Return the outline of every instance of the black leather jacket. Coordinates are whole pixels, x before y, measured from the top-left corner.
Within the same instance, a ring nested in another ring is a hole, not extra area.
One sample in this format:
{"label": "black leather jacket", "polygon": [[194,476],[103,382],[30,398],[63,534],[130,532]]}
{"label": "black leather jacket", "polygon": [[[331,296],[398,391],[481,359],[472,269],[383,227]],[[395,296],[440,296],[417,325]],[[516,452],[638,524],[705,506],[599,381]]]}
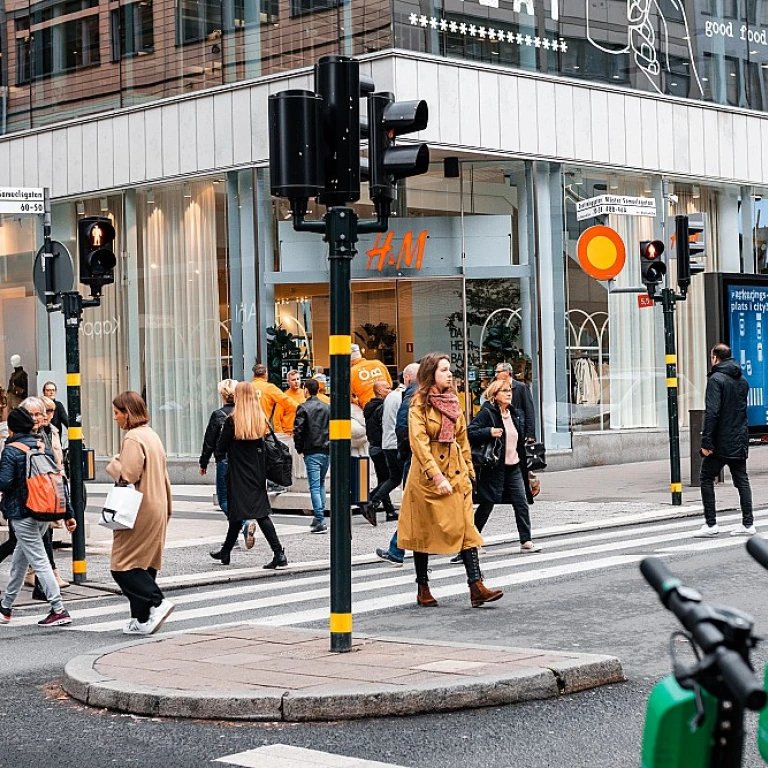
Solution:
{"label": "black leather jacket", "polygon": [[297,407],[293,436],[294,446],[298,454],[308,455],[319,453],[328,454],[330,449],[329,429],[330,413],[330,406],[313,396]]}
{"label": "black leather jacket", "polygon": [[202,451],[199,461],[199,465],[202,469],[206,469],[213,454],[224,423],[226,419],[232,412],[234,408],[234,403],[226,403],[224,406],[212,412],[204,437]]}
{"label": "black leather jacket", "polygon": [[708,376],[705,399],[705,413],[701,444],[703,448],[713,451],[716,456],[726,458],[747,459],[749,438],[747,416],[747,401],[749,386],[743,376],[738,362],[732,358],[714,364]]}

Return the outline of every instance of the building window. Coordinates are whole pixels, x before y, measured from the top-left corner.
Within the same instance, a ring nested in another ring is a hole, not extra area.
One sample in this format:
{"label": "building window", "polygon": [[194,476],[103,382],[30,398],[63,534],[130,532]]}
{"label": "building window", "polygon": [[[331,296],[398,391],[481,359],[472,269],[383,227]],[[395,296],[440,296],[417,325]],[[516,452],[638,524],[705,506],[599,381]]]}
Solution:
{"label": "building window", "polygon": [[152,0],[139,0],[141,1],[123,6],[112,11],[110,16],[112,61],[118,61],[125,57],[150,53],[154,51],[153,10]]}
{"label": "building window", "polygon": [[66,19],[67,15],[98,6],[98,0],[77,0],[57,4],[23,17],[15,19],[17,63],[16,83],[21,84],[33,80],[100,64],[99,39],[99,21],[98,12],[75,19]]}
{"label": "building window", "polygon": [[290,0],[290,17],[297,17],[331,9],[338,7],[342,4],[341,0]]}
{"label": "building window", "polygon": [[220,0],[180,0],[178,7],[177,30],[176,29],[177,44],[185,44],[205,40],[215,32],[222,32],[222,9]]}

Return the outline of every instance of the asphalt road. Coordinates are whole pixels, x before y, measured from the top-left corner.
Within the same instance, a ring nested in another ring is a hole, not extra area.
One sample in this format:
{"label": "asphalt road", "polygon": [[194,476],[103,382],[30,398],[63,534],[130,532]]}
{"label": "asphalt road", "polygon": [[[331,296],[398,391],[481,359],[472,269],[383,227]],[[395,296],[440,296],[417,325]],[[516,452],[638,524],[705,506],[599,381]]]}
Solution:
{"label": "asphalt road", "polygon": [[[463,593],[441,599],[441,608],[426,611],[409,604],[393,608],[375,608],[355,615],[355,633],[414,637],[604,653],[620,657],[629,682],[554,700],[443,715],[303,725],[173,721],[141,718],[87,709],[63,695],[56,682],[66,660],[84,651],[121,641],[119,637],[78,619],[79,630],[41,630],[35,626],[0,626],[3,637],[0,670],[4,746],[0,753],[0,766],[75,766],[86,768],[141,765],[177,768],[210,765],[211,761],[266,744],[288,744],[413,768],[541,768],[545,766],[583,766],[587,768],[620,768],[638,765],[645,699],[654,683],[669,671],[668,638],[676,624],[641,578],[635,561],[591,567],[617,553],[626,557],[660,553],[683,580],[702,589],[706,598],[748,610],[756,617],[758,630],[768,628],[768,604],[764,597],[768,574],[748,557],[741,542],[700,542],[688,538],[686,527],[675,541],[644,542],[667,529],[656,525],[608,531],[587,541],[574,536],[548,541],[544,555],[561,553],[563,560],[548,561],[490,550],[483,560],[488,583],[507,581],[505,599],[481,610],[471,610]],[[188,621],[189,626],[236,620],[231,613],[215,617],[217,604],[231,603],[234,598],[223,590],[219,599],[212,593],[207,617]],[[109,609],[108,619],[121,618],[126,612],[121,598],[106,596],[82,605]],[[762,765],[754,746],[755,718],[749,718],[746,766]],[[457,584],[461,578],[438,562],[433,577]],[[380,578],[413,577],[409,569],[392,569],[382,563]],[[388,587],[389,600],[416,588],[410,583]],[[768,646],[758,648],[754,657],[761,676],[768,656]],[[284,576],[271,589],[294,589],[297,577]],[[201,590],[186,590],[170,596],[198,601]],[[325,628],[325,620],[300,624]],[[282,609],[291,624],[291,604]],[[325,610],[326,602],[318,598],[316,607]],[[307,615],[306,606],[293,618]]]}

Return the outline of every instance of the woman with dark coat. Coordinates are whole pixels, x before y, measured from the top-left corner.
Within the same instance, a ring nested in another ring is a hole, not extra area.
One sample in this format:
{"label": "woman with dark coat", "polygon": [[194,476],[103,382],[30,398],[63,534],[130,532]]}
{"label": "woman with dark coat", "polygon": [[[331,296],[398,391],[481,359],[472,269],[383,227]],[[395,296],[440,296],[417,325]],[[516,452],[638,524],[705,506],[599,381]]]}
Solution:
{"label": "woman with dark coat", "polygon": [[529,480],[525,449],[525,438],[519,412],[511,407],[512,395],[512,383],[508,381],[493,381],[484,394],[486,401],[467,429],[468,440],[472,446],[479,446],[500,437],[501,454],[497,466],[480,468],[477,479],[477,497],[479,504],[475,512],[475,526],[481,532],[496,503],[512,504],[521,545],[520,551],[524,553],[538,552],[540,548],[532,542],[529,506],[533,501]]}
{"label": "woman with dark coat", "polygon": [[286,568],[287,562],[284,551],[270,516],[271,510],[267,494],[265,454],[263,437],[268,431],[267,421],[260,403],[257,391],[250,382],[239,382],[235,389],[234,410],[223,424],[214,455],[217,461],[228,460],[227,487],[229,524],[225,540],[220,550],[209,554],[224,565],[229,565],[231,553],[244,520],[255,520],[264,535],[274,554],[272,561],[263,567],[267,569]]}

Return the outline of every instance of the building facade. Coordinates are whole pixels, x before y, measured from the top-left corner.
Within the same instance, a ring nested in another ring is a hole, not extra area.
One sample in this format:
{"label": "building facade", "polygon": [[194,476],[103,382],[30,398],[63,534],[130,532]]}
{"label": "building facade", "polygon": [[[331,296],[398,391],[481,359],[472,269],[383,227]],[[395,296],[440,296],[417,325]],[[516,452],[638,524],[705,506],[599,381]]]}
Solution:
{"label": "building facade", "polygon": [[[663,230],[662,181],[672,193],[668,213],[706,213],[707,271],[758,273],[766,271],[767,106],[768,26],[761,3],[717,0],[651,4],[628,0],[580,3],[573,0],[446,0],[435,2],[348,0],[171,0],[42,2],[0,0],[0,187],[50,187],[53,203],[53,235],[76,253],[77,219],[84,215],[110,215],[118,233],[117,279],[100,308],[86,310],[81,333],[85,441],[103,457],[115,451],[119,439],[111,420],[111,398],[126,387],[142,392],[171,457],[196,457],[220,377],[247,378],[256,359],[266,360],[278,378],[292,366],[307,370],[328,365],[329,287],[325,246],[319,237],[293,231],[287,204],[269,196],[267,96],[282,89],[312,87],[312,63],[323,54],[355,55],[380,90],[429,101],[430,126],[417,137],[431,145],[430,173],[403,182],[389,232],[361,238],[353,268],[353,339],[394,371],[434,349],[449,351],[470,413],[497,361],[510,359],[535,392],[542,440],[570,466],[664,456],[667,450],[664,348],[659,309],[639,306],[637,293],[615,293],[583,272],[577,261],[577,239],[591,224],[606,223],[620,234],[628,259],[615,284],[622,289],[639,284],[639,240],[663,238],[671,252],[671,226]],[[18,352],[36,381],[65,379],[62,319],[41,309],[32,285],[32,259],[42,240],[41,220],[3,215],[0,219],[0,360]],[[707,364],[702,286],[694,280],[689,299],[678,311],[681,416],[703,406]],[[615,215],[578,220],[577,203],[603,194],[654,198],[656,217]],[[357,206],[362,217],[374,213],[366,193]]]}

